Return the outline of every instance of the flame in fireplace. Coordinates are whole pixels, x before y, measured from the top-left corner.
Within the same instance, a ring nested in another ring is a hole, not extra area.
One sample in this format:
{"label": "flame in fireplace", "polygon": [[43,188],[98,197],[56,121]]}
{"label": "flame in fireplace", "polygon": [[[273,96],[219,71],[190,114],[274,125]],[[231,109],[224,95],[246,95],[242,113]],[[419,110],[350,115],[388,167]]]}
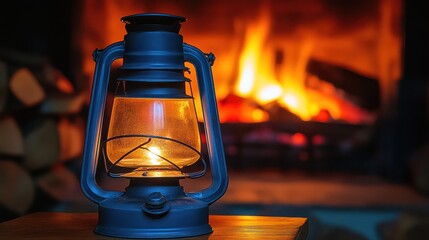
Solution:
{"label": "flame in fireplace", "polygon": [[[303,120],[329,121],[334,120],[344,120],[351,123],[359,123],[367,116],[365,112],[350,102],[337,96],[335,87],[331,84],[309,77],[305,71],[314,46],[314,38],[308,38],[285,48],[290,59],[281,64],[276,63],[275,50],[270,42],[269,36],[271,23],[268,8],[264,8],[256,22],[249,23],[246,28],[243,47],[239,57],[238,77],[233,90],[233,94],[258,107],[250,112],[259,114],[238,114],[242,117],[226,117],[227,121],[256,122],[269,120],[269,114],[266,109],[266,105],[273,102],[296,115]],[[309,79],[316,83],[317,87],[310,89],[306,86]],[[221,115],[228,114],[226,110],[220,109]],[[237,111],[229,111],[229,113],[237,115]]]}
{"label": "flame in fireplace", "polygon": [[[253,122],[276,121],[287,122],[290,117],[297,120],[330,122],[337,121],[352,123],[373,123],[377,109],[366,110],[360,102],[361,95],[356,96],[346,95],[354,93],[334,87],[332,79],[322,79],[307,72],[307,66],[315,61],[348,70],[360,76],[378,80],[384,95],[390,94],[400,76],[400,51],[401,39],[394,30],[392,22],[401,14],[401,5],[396,0],[380,9],[380,14],[376,12],[349,16],[341,11],[343,7],[352,13],[359,13],[367,9],[349,9],[344,6],[333,9],[331,4],[324,1],[291,1],[287,3],[280,1],[258,1],[262,6],[254,4],[245,11],[237,11],[237,15],[229,13],[242,8],[240,3],[226,1],[224,7],[212,1],[205,1],[192,7],[179,1],[171,5],[158,4],[148,5],[141,1],[124,2],[119,0],[106,1],[95,1],[85,1],[82,5],[82,16],[76,36],[77,45],[82,49],[82,79],[90,79],[93,74],[94,64],[90,57],[93,50],[121,40],[125,32],[123,24],[118,20],[123,16],[135,13],[136,9],[147,11],[166,12],[187,17],[190,21],[182,26],[181,32],[186,42],[198,47],[204,52],[214,52],[217,58],[213,70],[221,122]],[[194,91],[199,120],[203,120],[198,91]],[[192,66],[187,65],[191,70],[192,90],[197,88],[195,72]],[[89,80],[81,83],[83,89],[90,89]],[[206,9],[214,9],[212,17],[206,14]],[[103,24],[93,19],[106,19]],[[259,15],[254,13],[261,8]]]}
{"label": "flame in fireplace", "polygon": [[238,80],[235,87],[235,94],[241,97],[246,98],[252,96],[261,104],[268,102],[280,97],[282,90],[280,84],[278,83],[272,70],[269,66],[274,63],[268,62],[274,58],[270,55],[271,51],[264,51],[263,47],[269,32],[270,20],[267,9],[263,8],[261,20],[256,23],[249,24],[246,30],[245,39],[243,50],[239,59],[239,73]]}
{"label": "flame in fireplace", "polygon": [[283,93],[279,100],[279,104],[298,116],[304,120],[309,120],[319,112],[320,107],[313,102],[309,97],[310,97],[305,87],[305,81],[306,73],[305,75],[306,66],[308,62],[313,46],[312,40],[305,40],[302,45],[297,47],[294,51],[295,51],[296,58],[293,63],[289,63],[285,68],[281,77],[282,84],[283,88]]}
{"label": "flame in fireplace", "polygon": [[251,98],[259,104],[263,105],[276,100],[281,105],[304,120],[310,120],[318,111],[320,108],[309,100],[304,87],[305,69],[312,46],[311,42],[307,42],[298,50],[299,57],[293,66],[288,66],[284,69],[282,79],[276,76],[275,69],[274,54],[274,50],[267,44],[267,40],[270,28],[270,17],[266,7],[263,9],[258,22],[249,24],[246,30],[244,46],[239,59],[239,67],[238,80],[234,89],[235,94],[243,98]]}

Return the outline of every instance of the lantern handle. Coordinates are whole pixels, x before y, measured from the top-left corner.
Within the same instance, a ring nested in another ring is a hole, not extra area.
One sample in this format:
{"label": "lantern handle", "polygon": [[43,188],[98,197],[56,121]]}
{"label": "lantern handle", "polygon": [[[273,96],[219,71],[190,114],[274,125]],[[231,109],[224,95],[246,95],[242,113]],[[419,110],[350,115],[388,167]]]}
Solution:
{"label": "lantern handle", "polygon": [[98,203],[104,199],[116,197],[123,195],[123,192],[105,190],[98,186],[95,178],[99,156],[100,140],[102,126],[109,79],[111,65],[113,61],[119,58],[122,58],[124,53],[124,42],[120,41],[110,45],[102,50],[96,49],[93,53],[93,58],[96,63],[89,110],[88,120],[82,166],[81,179],[81,187],[84,194],[92,201]]}
{"label": "lantern handle", "polygon": [[187,193],[190,196],[194,198],[210,204],[214,202],[224,194],[227,188],[228,180],[226,164],[222,141],[215,93],[211,67],[214,61],[214,54],[204,54],[197,48],[191,45],[184,43],[183,46],[185,62],[186,60],[195,66],[198,84],[204,116],[204,124],[207,141],[210,164],[212,172],[212,183],[208,188],[204,189],[199,192]]}

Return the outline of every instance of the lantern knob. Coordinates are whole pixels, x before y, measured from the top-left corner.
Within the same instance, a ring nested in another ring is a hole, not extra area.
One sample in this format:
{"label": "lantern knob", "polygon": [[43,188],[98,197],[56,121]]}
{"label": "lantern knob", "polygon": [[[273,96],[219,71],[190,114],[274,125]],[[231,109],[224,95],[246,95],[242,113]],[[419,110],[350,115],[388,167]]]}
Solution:
{"label": "lantern knob", "polygon": [[153,192],[145,199],[145,203],[143,207],[143,211],[150,214],[157,215],[163,214],[169,211],[170,209],[170,205],[166,197],[159,192]]}

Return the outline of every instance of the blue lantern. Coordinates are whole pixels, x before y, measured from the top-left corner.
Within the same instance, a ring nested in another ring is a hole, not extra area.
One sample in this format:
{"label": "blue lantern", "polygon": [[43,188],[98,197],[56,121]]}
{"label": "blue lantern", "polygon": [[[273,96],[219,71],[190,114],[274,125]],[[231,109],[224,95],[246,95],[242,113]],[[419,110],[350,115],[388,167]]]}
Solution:
{"label": "blue lantern", "polygon": [[[81,185],[84,194],[99,206],[99,217],[95,232],[107,236],[134,238],[164,238],[197,236],[212,232],[208,219],[209,212],[208,206],[220,198],[226,191],[228,180],[211,69],[215,57],[211,54],[204,54],[197,48],[185,43],[179,32],[181,25],[186,19],[182,17],[164,14],[137,14],[122,18],[127,31],[124,41],[115,43],[102,50],[95,50],[93,56],[96,63],[89,113],[82,168]],[[185,60],[195,66],[204,117],[204,126],[212,178],[211,186],[198,192],[185,192],[178,182],[180,178],[197,178],[205,174],[207,166],[201,154],[201,140],[190,80],[183,75],[187,69],[184,65]],[[104,140],[101,136],[111,63],[118,58],[123,58],[123,65],[119,68],[119,72],[107,136]],[[99,157],[104,160],[107,174],[112,177],[128,178],[131,182],[124,192],[106,190],[98,186],[95,176]],[[183,169],[200,162],[203,170],[196,172],[187,172]]]}

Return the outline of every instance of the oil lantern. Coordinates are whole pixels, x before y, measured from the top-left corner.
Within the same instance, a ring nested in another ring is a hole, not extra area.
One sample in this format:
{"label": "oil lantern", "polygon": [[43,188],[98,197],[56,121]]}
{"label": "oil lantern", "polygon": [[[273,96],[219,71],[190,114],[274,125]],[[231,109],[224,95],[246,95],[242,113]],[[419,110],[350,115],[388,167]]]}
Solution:
{"label": "oil lantern", "polygon": [[[182,17],[165,14],[138,14],[122,17],[127,33],[122,41],[112,44],[102,50],[95,50],[93,56],[96,63],[89,112],[82,168],[81,185],[83,192],[89,199],[98,204],[98,223],[94,232],[107,236],[131,238],[167,238],[197,236],[213,232],[209,222],[209,206],[223,195],[227,188],[228,180],[211,69],[214,59],[213,54],[204,54],[197,48],[185,43],[179,32],[181,25],[186,19]],[[111,177],[129,179],[129,186],[123,191],[112,191],[99,186],[96,179],[97,166],[100,161],[104,162],[106,174]],[[184,76],[186,69],[184,62],[188,62],[195,66],[204,119],[204,124],[198,124],[190,80]],[[113,60],[123,58],[123,65],[119,68],[110,119],[104,119],[110,71]],[[185,192],[178,180],[185,178],[197,178],[203,175],[209,167],[212,178],[210,186],[198,192]],[[204,128],[206,138],[208,163],[203,158],[201,153],[202,145],[200,128]],[[199,164],[202,169],[189,172],[190,166]],[[105,120],[109,121],[107,132],[101,128]]]}

